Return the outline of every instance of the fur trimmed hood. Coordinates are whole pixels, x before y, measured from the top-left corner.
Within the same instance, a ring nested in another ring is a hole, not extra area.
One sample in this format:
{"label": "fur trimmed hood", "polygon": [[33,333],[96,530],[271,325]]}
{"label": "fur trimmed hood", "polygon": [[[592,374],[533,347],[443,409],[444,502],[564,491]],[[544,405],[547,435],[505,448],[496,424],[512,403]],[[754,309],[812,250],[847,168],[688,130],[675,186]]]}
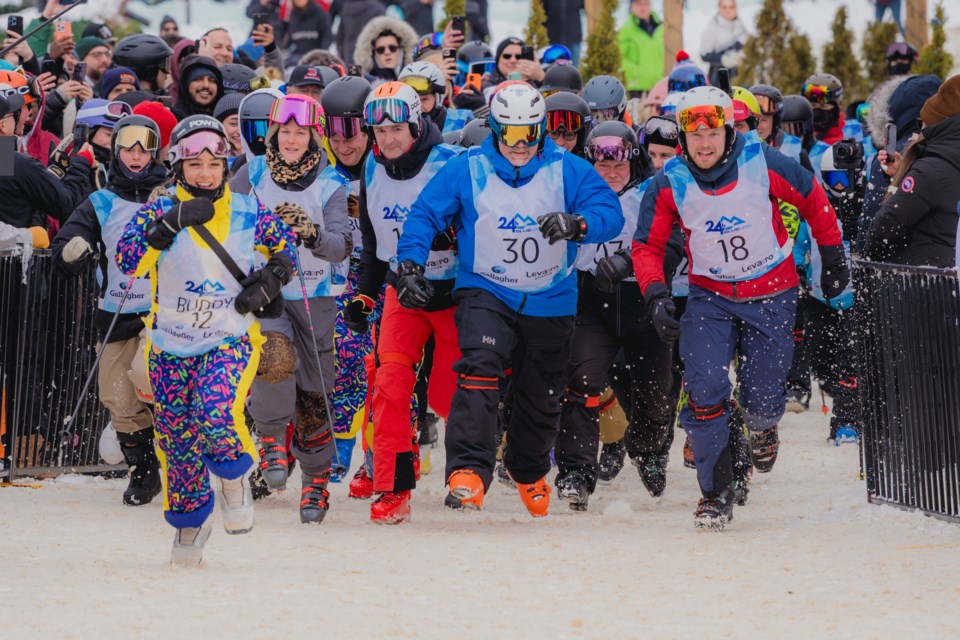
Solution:
{"label": "fur trimmed hood", "polygon": [[374,57],[373,46],[376,40],[382,33],[389,32],[396,36],[403,51],[403,58],[401,68],[412,62],[413,51],[418,41],[418,36],[411,26],[405,22],[384,16],[380,16],[369,21],[359,34],[354,54],[354,62],[361,66],[364,73],[370,73],[374,67]]}
{"label": "fur trimmed hood", "polygon": [[302,56],[297,63],[298,65],[321,66],[326,66],[330,67],[334,65],[339,65],[345,69],[346,65],[341,58],[327,50],[323,49],[313,49]]}
{"label": "fur trimmed hood", "polygon": [[870,111],[867,117],[867,123],[872,141],[878,150],[886,146],[886,125],[891,122],[897,125],[897,134],[898,142],[903,141],[917,131],[916,120],[920,115],[920,111],[927,99],[935,94],[941,83],[935,76],[925,75],[905,75],[894,77],[881,84],[870,98]]}

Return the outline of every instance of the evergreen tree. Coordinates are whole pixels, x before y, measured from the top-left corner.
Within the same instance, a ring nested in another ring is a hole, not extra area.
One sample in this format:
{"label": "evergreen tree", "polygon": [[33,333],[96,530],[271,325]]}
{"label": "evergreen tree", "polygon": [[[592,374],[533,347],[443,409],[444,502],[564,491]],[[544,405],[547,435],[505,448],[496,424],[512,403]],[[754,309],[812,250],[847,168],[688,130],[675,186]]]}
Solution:
{"label": "evergreen tree", "polygon": [[738,71],[738,80],[742,87],[761,83],[770,84],[779,88],[785,95],[798,92],[803,80],[815,71],[815,61],[809,41],[806,36],[798,34],[792,22],[783,10],[783,0],[764,0],[763,6],[757,17],[754,35],[748,38],[744,48],[744,60]]}
{"label": "evergreen tree", "polygon": [[437,23],[437,31],[443,31],[450,20],[451,16],[462,16],[466,15],[466,10],[465,8],[466,0],[444,0],[444,12],[445,16]]}
{"label": "evergreen tree", "polygon": [[921,50],[919,59],[911,71],[916,74],[933,74],[944,80],[950,77],[953,66],[953,56],[945,49],[946,39],[944,26],[947,18],[942,2],[937,5],[935,12],[935,17],[932,23],[933,27],[931,41]]}
{"label": "evergreen tree", "polygon": [[863,62],[865,86],[866,92],[870,92],[888,79],[886,52],[888,46],[897,40],[898,30],[894,22],[872,22],[868,25],[863,37],[861,48],[861,58]]}
{"label": "evergreen tree", "polygon": [[531,0],[531,13],[524,34],[524,40],[526,44],[533,47],[535,51],[550,45],[545,24],[547,19],[543,5],[541,0]]}
{"label": "evergreen tree", "polygon": [[617,39],[615,35],[617,31],[614,16],[619,0],[602,0],[601,11],[594,30],[587,37],[587,51],[581,62],[581,71],[584,78],[590,78],[600,75],[611,75],[623,81],[621,69],[621,53]]}
{"label": "evergreen tree", "polygon": [[854,34],[847,26],[847,6],[841,5],[837,10],[832,26],[832,40],[824,45],[822,56],[822,68],[824,72],[835,75],[844,85],[844,102],[849,103],[864,98],[862,84],[862,71],[858,60],[853,51]]}

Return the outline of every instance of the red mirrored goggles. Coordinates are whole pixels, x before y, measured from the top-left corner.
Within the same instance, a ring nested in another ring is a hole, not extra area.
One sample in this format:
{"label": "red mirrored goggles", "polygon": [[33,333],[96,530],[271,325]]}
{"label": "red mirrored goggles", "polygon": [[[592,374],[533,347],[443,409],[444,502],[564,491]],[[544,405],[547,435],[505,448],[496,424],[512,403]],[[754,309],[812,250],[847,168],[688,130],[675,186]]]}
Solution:
{"label": "red mirrored goggles", "polygon": [[562,128],[568,131],[579,131],[583,126],[584,123],[582,114],[572,111],[559,110],[547,112],[547,131],[555,131]]}

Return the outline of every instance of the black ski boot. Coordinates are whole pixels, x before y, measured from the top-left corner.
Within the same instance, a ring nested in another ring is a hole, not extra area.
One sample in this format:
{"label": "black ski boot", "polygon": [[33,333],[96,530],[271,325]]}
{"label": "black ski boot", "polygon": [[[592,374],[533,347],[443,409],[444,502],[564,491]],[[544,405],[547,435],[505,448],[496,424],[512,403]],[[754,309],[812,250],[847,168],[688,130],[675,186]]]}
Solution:
{"label": "black ski boot", "polygon": [[758,432],[751,431],[749,440],[750,444],[750,455],[754,466],[757,472],[766,473],[771,471],[777,459],[780,441],[779,443],[777,425],[766,430]]}
{"label": "black ski boot", "polygon": [[601,450],[599,458],[598,477],[598,481],[605,484],[612,482],[622,469],[624,465],[626,453],[626,446],[623,439],[615,442],[603,444]]}
{"label": "black ski boot", "polygon": [[660,497],[664,492],[666,485],[666,468],[669,456],[658,452],[644,453],[630,459],[637,469],[643,484],[652,497]]}
{"label": "black ski boot", "polygon": [[327,488],[330,476],[329,470],[317,475],[312,475],[301,469],[302,484],[301,499],[299,511],[301,523],[306,524],[310,523],[321,524],[329,509],[329,492]]}
{"label": "black ski boot", "polygon": [[722,491],[716,497],[708,498],[701,498],[697,509],[694,514],[695,518],[695,525],[698,530],[722,531],[727,523],[731,522],[733,518],[732,514],[735,498],[734,492],[730,487]]}
{"label": "black ski boot", "polygon": [[422,422],[418,438],[418,444],[422,447],[429,446],[433,449],[439,441],[438,427],[439,417],[431,412],[427,412],[426,418]]}
{"label": "black ski boot", "polygon": [[560,500],[567,502],[570,509],[576,511],[586,511],[590,494],[589,483],[587,479],[580,473],[573,471],[557,479],[556,484],[558,491],[558,496]]}
{"label": "black ski boot", "polygon": [[123,433],[117,434],[124,458],[130,468],[129,483],[123,495],[124,505],[137,506],[148,504],[162,489],[160,466],[154,447],[153,431],[151,427],[131,434]]}

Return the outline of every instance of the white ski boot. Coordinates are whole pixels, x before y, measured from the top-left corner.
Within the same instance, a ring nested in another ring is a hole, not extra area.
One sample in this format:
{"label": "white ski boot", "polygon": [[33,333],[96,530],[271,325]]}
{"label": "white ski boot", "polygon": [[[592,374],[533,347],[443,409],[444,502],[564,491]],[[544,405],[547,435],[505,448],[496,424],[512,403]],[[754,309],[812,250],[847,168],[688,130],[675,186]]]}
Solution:
{"label": "white ski boot", "polygon": [[209,523],[205,523],[200,527],[181,528],[176,530],[171,557],[171,565],[186,567],[197,567],[201,562],[205,543],[210,536],[212,529]]}

